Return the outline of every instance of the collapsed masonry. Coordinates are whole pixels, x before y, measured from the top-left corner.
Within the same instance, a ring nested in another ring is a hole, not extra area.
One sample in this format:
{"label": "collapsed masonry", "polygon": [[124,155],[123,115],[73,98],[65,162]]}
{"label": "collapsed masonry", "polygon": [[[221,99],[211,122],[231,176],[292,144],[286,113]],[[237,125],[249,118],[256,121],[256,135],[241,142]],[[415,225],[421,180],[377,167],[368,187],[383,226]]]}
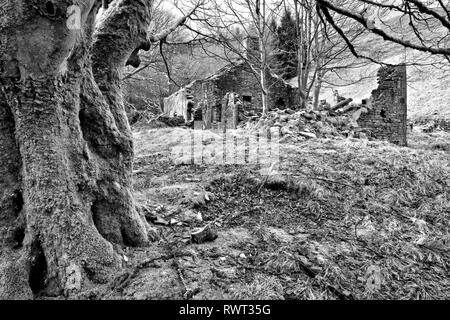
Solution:
{"label": "collapsed masonry", "polygon": [[406,66],[387,66],[379,69],[379,87],[373,91],[370,99],[365,100],[360,104],[352,103],[353,99],[339,98],[339,103],[332,107],[327,103],[322,103],[319,110],[294,110],[290,109],[282,110],[271,110],[266,117],[250,119],[239,126],[251,130],[263,131],[271,128],[279,128],[283,140],[300,141],[304,139],[342,137],[367,138],[378,140],[386,140],[402,146],[407,146],[407,124],[406,117],[407,113],[406,94]]}
{"label": "collapsed masonry", "polygon": [[[331,130],[335,135],[354,136],[361,136],[379,140],[386,140],[401,146],[407,146],[407,72],[405,65],[385,66],[378,71],[378,88],[372,92],[371,98],[363,101],[362,104],[349,104],[353,100],[344,98],[336,107],[326,108],[327,104],[322,104],[322,110],[308,112],[303,110],[296,112],[297,88],[280,79],[273,75],[268,75],[270,91],[268,98],[268,103],[271,114],[262,119],[254,116],[261,113],[262,97],[261,86],[249,64],[244,60],[239,60],[226,66],[213,75],[203,80],[196,80],[164,100],[164,111],[167,116],[181,116],[187,121],[197,120],[201,121],[203,129],[215,129],[222,125],[235,130],[239,122],[243,121],[257,123],[259,128],[276,126],[283,127],[286,123],[279,123],[278,119],[285,119],[289,125],[284,132],[301,132],[303,137],[308,135],[309,128],[319,128],[327,125],[336,127],[325,129],[328,136]],[[247,44],[247,55],[255,54],[258,46],[257,40],[249,37]],[[316,129],[313,135],[322,136]]]}

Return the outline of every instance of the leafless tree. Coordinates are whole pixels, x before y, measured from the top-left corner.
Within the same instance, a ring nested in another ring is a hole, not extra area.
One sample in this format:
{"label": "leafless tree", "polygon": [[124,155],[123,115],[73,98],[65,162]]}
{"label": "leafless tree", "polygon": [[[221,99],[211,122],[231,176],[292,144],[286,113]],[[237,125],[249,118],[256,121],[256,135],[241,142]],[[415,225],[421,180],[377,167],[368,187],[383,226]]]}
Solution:
{"label": "leafless tree", "polygon": [[[211,0],[203,10],[197,10],[191,24],[187,27],[194,35],[223,48],[222,53],[211,52],[210,48],[205,47],[205,51],[218,59],[223,59],[230,63],[235,63],[238,59],[247,63],[260,84],[262,93],[262,104],[263,114],[267,113],[268,109],[268,96],[270,89],[270,85],[267,77],[270,72],[269,63],[270,33],[269,22],[279,10],[280,6],[280,2],[274,3],[264,0],[227,0],[223,1]],[[260,50],[256,55],[247,55],[243,49],[246,45],[245,40],[249,37],[258,37]],[[184,13],[183,8],[186,8],[186,2],[183,2],[183,6],[178,5],[179,10]]]}
{"label": "leafless tree", "polygon": [[[338,33],[331,29],[327,29],[325,25],[316,10],[316,0],[285,0],[283,5],[291,7],[294,12],[296,25],[298,66],[297,71],[297,83],[299,90],[300,106],[305,107],[312,94],[313,100],[313,107],[317,108],[319,102],[321,89],[324,83],[330,83],[333,74],[338,78],[343,78],[343,73],[351,69],[362,68],[368,65],[367,61],[355,58],[351,53],[346,43],[341,40]],[[365,30],[347,17],[339,17],[339,22],[344,25],[349,32],[349,38],[359,43],[358,36]],[[361,76],[351,80],[354,82],[362,80]],[[337,3],[342,3],[347,0],[338,0]]]}
{"label": "leafless tree", "polygon": [[353,10],[347,5],[337,5],[334,1],[324,0],[317,0],[317,9],[321,16],[342,38],[355,56],[377,61],[370,56],[361,53],[358,47],[349,37],[344,27],[336,21],[336,16],[346,16],[364,27],[367,31],[390,43],[431,55],[435,56],[439,59],[450,61],[450,2],[441,0],[431,1],[408,0],[400,1],[390,0],[386,1],[376,0],[355,0],[348,3],[359,6],[360,10]]}

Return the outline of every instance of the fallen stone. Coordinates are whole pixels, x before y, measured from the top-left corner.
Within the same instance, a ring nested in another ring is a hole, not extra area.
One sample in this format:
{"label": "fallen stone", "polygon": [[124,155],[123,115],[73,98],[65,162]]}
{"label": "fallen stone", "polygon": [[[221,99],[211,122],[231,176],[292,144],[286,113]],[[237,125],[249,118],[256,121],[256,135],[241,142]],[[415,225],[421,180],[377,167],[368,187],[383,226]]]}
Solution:
{"label": "fallen stone", "polygon": [[211,242],[215,241],[218,237],[217,232],[213,226],[212,225],[208,225],[208,226],[193,232],[191,235],[192,242],[198,244],[202,244],[207,242]]}
{"label": "fallen stone", "polygon": [[363,140],[369,140],[369,139],[366,133],[361,132],[360,134],[359,132],[359,138]]}
{"label": "fallen stone", "polygon": [[157,219],[158,221],[158,218],[156,214],[154,213],[150,213],[150,212],[145,214],[145,219],[150,223],[154,223]]}
{"label": "fallen stone", "polygon": [[317,139],[317,136],[315,134],[306,132],[299,132],[298,134],[301,136],[311,139]]}
{"label": "fallen stone", "polygon": [[266,121],[265,125],[268,127],[272,127],[276,124],[275,123],[273,120],[270,120]]}
{"label": "fallen stone", "polygon": [[280,117],[280,122],[283,123],[288,122],[290,118],[289,115],[284,115]]}
{"label": "fallen stone", "polygon": [[169,226],[169,222],[159,217],[157,217],[157,219],[153,221],[153,224],[158,225],[165,226]]}
{"label": "fallen stone", "polygon": [[171,219],[170,224],[172,226],[179,226],[183,225],[181,222],[175,219]]}
{"label": "fallen stone", "polygon": [[191,203],[192,207],[201,207],[205,206],[207,201],[204,193],[201,193],[195,192],[191,198]]}
{"label": "fallen stone", "polygon": [[291,135],[293,135],[293,132],[287,128],[286,127],[282,127],[281,132],[282,136]]}
{"label": "fallen stone", "polygon": [[187,210],[178,218],[183,222],[184,222],[188,224],[195,223],[199,223],[203,222],[203,218],[202,217],[201,212],[195,212],[192,210]]}
{"label": "fallen stone", "polygon": [[315,114],[312,114],[306,113],[301,116],[306,119],[312,121],[310,120],[315,120],[316,117]]}
{"label": "fallen stone", "polygon": [[288,109],[285,110],[286,114],[287,114],[291,115],[297,113],[293,110],[288,108]]}
{"label": "fallen stone", "polygon": [[208,203],[209,202],[214,200],[214,194],[210,192],[206,192],[205,195],[205,199]]}
{"label": "fallen stone", "polygon": [[287,124],[287,126],[292,127],[298,127],[300,123],[300,121],[298,120],[292,119],[294,120],[290,120]]}

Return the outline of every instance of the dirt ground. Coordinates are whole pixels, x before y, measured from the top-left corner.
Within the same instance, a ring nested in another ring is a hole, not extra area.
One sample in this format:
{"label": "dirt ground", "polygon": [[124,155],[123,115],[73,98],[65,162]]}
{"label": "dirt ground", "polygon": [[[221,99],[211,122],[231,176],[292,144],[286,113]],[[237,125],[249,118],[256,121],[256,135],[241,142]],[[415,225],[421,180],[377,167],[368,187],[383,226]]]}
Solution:
{"label": "dirt ground", "polygon": [[[160,232],[160,240],[149,248],[134,249],[123,248],[125,270],[110,284],[83,294],[83,298],[100,299],[400,299],[450,299],[449,261],[450,161],[448,150],[425,150],[421,134],[413,134],[412,148],[401,148],[384,143],[359,140],[311,140],[300,143],[282,144],[281,149],[282,169],[263,176],[258,165],[190,165],[175,157],[173,151],[188,134],[188,129],[177,128],[153,130],[141,128],[136,133],[135,196],[147,217]],[[218,239],[204,244],[192,244],[191,231],[208,225],[217,231]]]}

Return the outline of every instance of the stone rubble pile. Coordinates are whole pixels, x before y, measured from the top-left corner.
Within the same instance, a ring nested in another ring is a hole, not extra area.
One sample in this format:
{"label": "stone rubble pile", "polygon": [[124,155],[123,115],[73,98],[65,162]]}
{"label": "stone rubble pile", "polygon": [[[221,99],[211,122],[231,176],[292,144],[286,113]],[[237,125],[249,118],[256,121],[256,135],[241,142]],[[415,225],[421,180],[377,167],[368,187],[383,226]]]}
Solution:
{"label": "stone rubble pile", "polygon": [[258,117],[246,114],[246,120],[240,124],[240,128],[248,130],[256,130],[260,131],[279,128],[281,136],[284,140],[301,140],[319,138],[348,137],[367,139],[370,137],[370,131],[362,128],[358,125],[358,121],[363,114],[369,112],[369,107],[365,105],[349,104],[338,109],[334,109],[325,104],[318,110],[307,110],[295,111],[290,109],[270,111],[267,116]]}

